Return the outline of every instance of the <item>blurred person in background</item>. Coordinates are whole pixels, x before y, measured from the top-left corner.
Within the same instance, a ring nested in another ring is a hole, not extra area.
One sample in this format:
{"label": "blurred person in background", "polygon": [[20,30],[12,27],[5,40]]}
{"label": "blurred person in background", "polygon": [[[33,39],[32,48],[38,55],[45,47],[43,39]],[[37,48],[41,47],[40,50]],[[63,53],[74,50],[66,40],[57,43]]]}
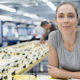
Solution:
{"label": "blurred person in background", "polygon": [[50,20],[51,25],[50,32],[57,30],[57,28],[55,24],[55,20]]}
{"label": "blurred person in background", "polygon": [[51,31],[57,30],[54,23],[52,22],[49,23],[48,21],[42,21],[39,27],[36,27],[34,30],[34,35],[35,39],[40,40],[40,42],[45,42],[43,41],[48,40],[48,36]]}
{"label": "blurred person in background", "polygon": [[37,39],[41,41],[49,39],[47,37],[47,35],[51,26],[51,24],[47,21],[42,21],[40,25],[41,26],[36,27],[33,32],[35,39]]}

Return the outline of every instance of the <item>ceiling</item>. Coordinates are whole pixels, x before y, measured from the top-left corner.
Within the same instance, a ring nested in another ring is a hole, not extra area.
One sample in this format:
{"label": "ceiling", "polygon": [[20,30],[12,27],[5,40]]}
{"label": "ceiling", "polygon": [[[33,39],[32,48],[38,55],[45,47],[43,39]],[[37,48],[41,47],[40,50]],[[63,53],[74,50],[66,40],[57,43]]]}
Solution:
{"label": "ceiling", "polygon": [[[13,21],[24,22],[31,21],[38,18],[35,18],[35,15],[32,20],[32,18],[28,16],[25,16],[22,14],[27,13],[32,14],[36,14],[37,17],[39,17],[39,19],[44,19],[51,20],[55,18],[55,10],[52,10],[46,3],[46,1],[50,1],[51,2],[56,6],[61,2],[63,1],[67,1],[65,0],[0,0],[0,5],[4,5],[15,9],[16,11],[17,12],[12,12],[5,10],[4,10],[0,8],[0,15],[2,15],[9,16],[13,18]],[[75,3],[78,9],[78,10],[80,14],[80,9],[79,11],[80,6],[79,3],[80,5],[80,0],[67,0],[68,1]],[[79,17],[80,19],[80,16]]]}

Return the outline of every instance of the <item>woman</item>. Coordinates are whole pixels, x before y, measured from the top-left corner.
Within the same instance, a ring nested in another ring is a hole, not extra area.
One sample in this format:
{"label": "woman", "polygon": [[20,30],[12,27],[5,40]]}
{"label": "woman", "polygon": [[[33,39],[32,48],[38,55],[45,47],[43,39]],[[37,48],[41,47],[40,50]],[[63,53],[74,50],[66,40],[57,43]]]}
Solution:
{"label": "woman", "polygon": [[78,13],[76,8],[75,5],[69,2],[64,2],[62,3],[57,7],[56,12],[56,17],[55,21],[57,26],[58,26],[58,30],[54,31],[50,33],[48,41],[49,45],[48,63],[48,73],[49,73],[51,77],[56,78],[80,78],[80,32],[77,28],[78,20]]}

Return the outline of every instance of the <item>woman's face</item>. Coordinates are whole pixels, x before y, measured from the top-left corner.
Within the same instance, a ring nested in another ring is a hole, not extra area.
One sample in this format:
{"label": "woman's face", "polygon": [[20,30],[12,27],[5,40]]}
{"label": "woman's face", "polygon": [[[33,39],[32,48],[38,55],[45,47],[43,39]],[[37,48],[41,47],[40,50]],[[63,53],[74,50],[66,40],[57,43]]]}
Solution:
{"label": "woman's face", "polygon": [[67,31],[68,33],[70,30],[70,32],[74,30],[75,29],[77,28],[75,28],[78,23],[78,20],[77,15],[75,11],[75,10],[72,5],[66,4],[67,5],[63,5],[59,7],[56,15],[56,23],[58,27],[58,29],[62,32],[66,31],[65,32]]}

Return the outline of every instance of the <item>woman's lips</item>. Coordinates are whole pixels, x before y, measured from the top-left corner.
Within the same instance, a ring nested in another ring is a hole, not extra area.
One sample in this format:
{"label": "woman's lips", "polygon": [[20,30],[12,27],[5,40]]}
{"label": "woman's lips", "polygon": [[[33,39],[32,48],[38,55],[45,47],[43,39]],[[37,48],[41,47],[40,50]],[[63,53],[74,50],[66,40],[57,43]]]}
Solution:
{"label": "woman's lips", "polygon": [[63,26],[63,28],[70,28],[72,26]]}

